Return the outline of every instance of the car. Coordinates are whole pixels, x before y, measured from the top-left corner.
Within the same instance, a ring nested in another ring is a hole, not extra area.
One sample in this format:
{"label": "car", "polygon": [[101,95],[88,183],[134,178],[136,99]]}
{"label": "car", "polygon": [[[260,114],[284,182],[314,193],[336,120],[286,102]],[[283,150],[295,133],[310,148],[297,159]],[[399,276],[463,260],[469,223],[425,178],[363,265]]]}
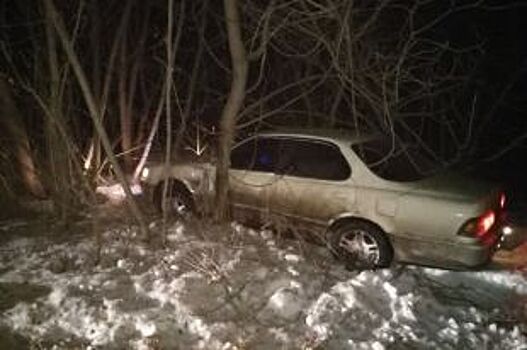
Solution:
{"label": "car", "polygon": [[[349,132],[314,130],[290,130],[258,133],[247,138],[233,147],[230,160],[229,177],[229,202],[235,219],[251,223],[281,225],[286,222],[288,228],[318,243],[326,244],[333,254],[348,266],[364,269],[387,267],[394,261],[455,269],[478,267],[488,262],[499,245],[506,199],[504,193],[497,187],[452,173],[432,175],[430,163],[414,146],[395,141],[395,138]],[[152,197],[158,208],[184,215],[210,212],[215,183],[215,166],[213,161],[199,162],[183,162],[166,167],[163,163],[150,163],[143,173],[143,185],[152,189]],[[166,200],[167,205],[163,206],[163,182],[168,180]]]}

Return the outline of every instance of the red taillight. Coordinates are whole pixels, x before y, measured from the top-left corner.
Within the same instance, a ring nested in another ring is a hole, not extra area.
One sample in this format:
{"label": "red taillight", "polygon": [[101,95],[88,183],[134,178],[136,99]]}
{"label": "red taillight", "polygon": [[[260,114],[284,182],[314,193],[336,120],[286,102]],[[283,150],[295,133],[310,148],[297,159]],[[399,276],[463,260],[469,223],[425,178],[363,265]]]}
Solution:
{"label": "red taillight", "polygon": [[475,237],[479,238],[484,239],[491,228],[495,225],[497,217],[495,211],[489,210],[483,214],[479,217],[468,220],[462,227],[458,233],[459,235],[469,237]]}
{"label": "red taillight", "polygon": [[501,193],[500,197],[499,198],[499,204],[501,209],[504,209],[505,207],[506,201],[506,197],[505,193]]}
{"label": "red taillight", "polygon": [[485,235],[494,224],[496,219],[495,214],[492,210],[489,210],[478,219],[476,229],[476,234],[477,236],[481,236]]}

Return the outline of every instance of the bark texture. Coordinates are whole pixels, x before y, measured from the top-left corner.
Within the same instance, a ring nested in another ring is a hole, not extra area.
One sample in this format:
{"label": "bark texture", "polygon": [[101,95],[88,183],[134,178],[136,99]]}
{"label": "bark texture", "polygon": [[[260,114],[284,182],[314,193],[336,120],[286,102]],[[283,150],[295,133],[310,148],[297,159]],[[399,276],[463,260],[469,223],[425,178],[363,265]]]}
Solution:
{"label": "bark texture", "polygon": [[19,172],[24,186],[28,193],[38,198],[44,198],[46,195],[44,188],[39,178],[32,154],[28,135],[21,114],[17,108],[10,90],[8,83],[0,76],[0,124],[7,133],[9,138],[12,139],[13,151],[16,159]]}
{"label": "bark texture", "polygon": [[218,160],[215,185],[216,192],[215,203],[216,212],[215,215],[216,220],[222,221],[228,218],[228,202],[229,180],[228,172],[230,165],[230,153],[235,134],[237,116],[243,104],[245,95],[248,72],[248,64],[247,57],[243,43],[241,32],[241,25],[236,0],[224,0],[225,19],[228,37],[228,41],[231,59],[232,73],[232,80],[229,94],[225,105],[223,109],[220,124],[220,131],[218,149]]}

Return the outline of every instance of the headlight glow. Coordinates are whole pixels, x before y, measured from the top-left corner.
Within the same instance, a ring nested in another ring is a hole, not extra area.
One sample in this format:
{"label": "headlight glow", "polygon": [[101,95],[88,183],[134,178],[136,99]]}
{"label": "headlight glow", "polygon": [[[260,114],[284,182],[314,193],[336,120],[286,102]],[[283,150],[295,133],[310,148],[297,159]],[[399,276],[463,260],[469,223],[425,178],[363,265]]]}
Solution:
{"label": "headlight glow", "polygon": [[141,173],[141,179],[144,180],[148,178],[150,171],[150,169],[146,167],[144,168],[143,169]]}

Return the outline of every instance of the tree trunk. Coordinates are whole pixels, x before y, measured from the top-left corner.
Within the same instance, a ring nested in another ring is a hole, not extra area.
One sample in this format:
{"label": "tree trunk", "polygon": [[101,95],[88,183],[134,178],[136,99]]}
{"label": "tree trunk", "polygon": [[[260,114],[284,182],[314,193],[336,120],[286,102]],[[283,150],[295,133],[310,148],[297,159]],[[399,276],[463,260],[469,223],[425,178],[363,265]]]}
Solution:
{"label": "tree trunk", "polygon": [[23,184],[25,188],[29,193],[38,198],[44,198],[46,194],[37,172],[31,152],[29,140],[23,120],[11,94],[7,82],[0,76],[0,123],[9,136],[13,141],[14,152]]}
{"label": "tree trunk", "polygon": [[236,0],[224,0],[225,17],[231,61],[233,75],[229,95],[221,115],[218,151],[218,160],[215,185],[216,192],[215,201],[215,206],[216,210],[215,215],[216,220],[221,221],[227,219],[228,215],[228,201],[229,181],[228,172],[230,165],[230,154],[231,148],[235,135],[235,131],[237,116],[242,106],[245,94],[248,72],[248,63],[242,39],[241,31],[241,27]]}
{"label": "tree trunk", "polygon": [[148,228],[144,218],[134,198],[126,178],[113,152],[111,143],[105,130],[99,115],[101,109],[97,106],[83,69],[82,68],[77,55],[72,45],[64,26],[63,22],[56,9],[52,0],[45,0],[46,11],[48,11],[60,39],[61,43],[76,76],[92,120],[96,131],[100,138],[104,149],[111,165],[114,167],[117,178],[123,187],[126,194],[126,199],[132,214],[139,224],[141,233],[144,238],[148,238]]}
{"label": "tree trunk", "polygon": [[121,136],[121,149],[123,156],[123,162],[126,173],[132,169],[132,158],[130,153],[132,148],[133,131],[132,126],[132,120],[131,111],[128,107],[128,99],[133,97],[131,96],[127,96],[127,87],[128,69],[126,59],[127,49],[126,40],[123,40],[120,55],[120,63],[118,81],[118,96],[120,116]]}
{"label": "tree trunk", "polygon": [[46,96],[47,103],[50,113],[50,118],[46,118],[45,131],[47,151],[47,159],[49,179],[48,185],[51,195],[59,210],[60,217],[63,224],[67,225],[73,207],[74,197],[71,192],[70,182],[71,178],[68,155],[64,150],[65,146],[60,137],[57,125],[64,125],[63,104],[60,88],[60,76],[59,57],[56,40],[56,36],[49,12],[46,12],[46,38],[47,68],[49,74],[47,80],[48,85]]}
{"label": "tree trunk", "polygon": [[[93,56],[92,61],[92,83],[94,95],[97,105],[100,106],[102,98],[102,71],[101,60],[103,56],[101,51],[102,49],[99,41],[101,37],[101,30],[100,9],[98,1],[92,1],[90,5],[93,7],[91,7],[92,15],[91,13],[92,23],[90,33],[90,47]],[[101,156],[102,152],[100,142],[94,131],[94,136],[90,144],[90,150],[85,163],[84,168],[87,171],[91,169],[94,175],[101,164]]]}

